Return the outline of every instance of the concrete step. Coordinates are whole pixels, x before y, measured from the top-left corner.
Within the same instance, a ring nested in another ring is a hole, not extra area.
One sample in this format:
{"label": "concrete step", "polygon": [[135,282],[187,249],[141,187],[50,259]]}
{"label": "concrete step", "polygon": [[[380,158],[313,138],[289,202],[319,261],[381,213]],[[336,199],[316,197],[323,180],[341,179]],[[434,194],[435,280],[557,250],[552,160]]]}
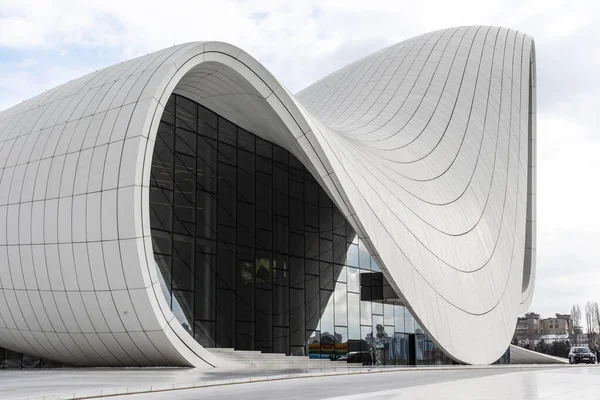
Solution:
{"label": "concrete step", "polygon": [[305,356],[288,356],[282,353],[263,353],[259,351],[243,350],[235,350],[231,348],[214,348],[208,350],[219,357],[240,365],[244,365],[254,368],[287,369],[293,368],[310,369],[338,368],[343,367],[351,367],[354,365],[343,362],[331,361],[327,359],[312,359]]}

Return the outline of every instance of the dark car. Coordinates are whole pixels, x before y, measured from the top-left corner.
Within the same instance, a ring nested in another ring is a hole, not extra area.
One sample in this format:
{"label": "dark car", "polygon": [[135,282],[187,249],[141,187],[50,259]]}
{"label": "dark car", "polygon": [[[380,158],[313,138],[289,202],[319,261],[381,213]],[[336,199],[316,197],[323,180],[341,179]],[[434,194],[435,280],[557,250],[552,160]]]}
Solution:
{"label": "dark car", "polygon": [[596,362],[596,357],[594,353],[590,351],[589,347],[572,347],[569,354],[569,363],[572,364],[585,363],[587,364]]}
{"label": "dark car", "polygon": [[371,353],[367,351],[355,351],[353,352],[349,352],[347,355],[346,361],[349,363],[361,363],[364,365],[372,365],[373,361]]}

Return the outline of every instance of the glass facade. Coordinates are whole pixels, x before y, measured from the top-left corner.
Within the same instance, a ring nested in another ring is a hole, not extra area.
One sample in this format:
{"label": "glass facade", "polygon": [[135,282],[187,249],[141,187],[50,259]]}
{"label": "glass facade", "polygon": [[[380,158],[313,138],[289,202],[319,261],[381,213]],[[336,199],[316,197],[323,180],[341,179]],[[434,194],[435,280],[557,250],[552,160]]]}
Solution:
{"label": "glass facade", "polygon": [[361,300],[361,275],[381,271],[344,217],[314,178],[295,157],[285,150],[250,133],[185,97],[173,95],[166,106],[158,132],[153,158],[150,191],[151,224],[155,258],[164,280],[164,292],[174,313],[184,327],[202,346],[231,348],[335,359],[348,357],[375,364],[434,364],[451,362],[426,336],[403,305]]}
{"label": "glass facade", "polygon": [[0,369],[42,369],[68,367],[68,366],[58,363],[25,355],[17,352],[2,348],[0,348]]}

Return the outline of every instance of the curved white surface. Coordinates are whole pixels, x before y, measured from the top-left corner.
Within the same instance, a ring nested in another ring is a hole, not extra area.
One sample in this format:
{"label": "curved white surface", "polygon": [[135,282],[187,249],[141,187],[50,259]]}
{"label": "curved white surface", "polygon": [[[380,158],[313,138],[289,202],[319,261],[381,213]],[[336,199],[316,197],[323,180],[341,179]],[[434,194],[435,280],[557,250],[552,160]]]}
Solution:
{"label": "curved white surface", "polygon": [[173,47],[104,69],[58,87],[0,113],[0,346],[73,365],[173,365],[216,366],[223,362],[200,346],[177,322],[162,295],[153,256],[149,224],[148,188],[153,147],[164,105],[173,92],[189,97],[254,133],[289,150],[307,166],[349,220],[407,306],[436,343],[458,361],[477,364],[493,362],[504,353],[513,334],[517,314],[530,304],[535,278],[535,67],[533,39],[521,33],[497,27],[463,27],[429,33],[387,48],[331,74],[293,97],[262,65],[240,49],[220,42],[192,43]]}

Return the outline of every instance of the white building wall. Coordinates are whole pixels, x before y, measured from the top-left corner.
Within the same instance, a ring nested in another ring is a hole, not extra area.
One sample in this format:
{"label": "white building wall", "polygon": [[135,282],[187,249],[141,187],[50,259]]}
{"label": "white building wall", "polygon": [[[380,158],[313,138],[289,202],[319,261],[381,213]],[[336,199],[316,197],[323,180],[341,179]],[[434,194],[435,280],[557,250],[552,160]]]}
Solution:
{"label": "white building wall", "polygon": [[468,363],[492,363],[504,353],[513,334],[517,314],[530,303],[535,275],[535,92],[533,40],[519,32],[495,27],[463,27],[433,32],[387,48],[333,73],[293,97],[259,62],[234,46],[218,42],[192,43],[173,47],[104,69],[58,87],[0,113],[0,346],[73,365],[174,365],[217,366],[224,363],[203,348],[176,322],[162,295],[153,256],[149,225],[148,194],[150,164],[159,121],[165,103],[172,92],[187,96],[258,135],[289,150],[308,167],[350,221],[403,300],[433,339],[454,359]]}

